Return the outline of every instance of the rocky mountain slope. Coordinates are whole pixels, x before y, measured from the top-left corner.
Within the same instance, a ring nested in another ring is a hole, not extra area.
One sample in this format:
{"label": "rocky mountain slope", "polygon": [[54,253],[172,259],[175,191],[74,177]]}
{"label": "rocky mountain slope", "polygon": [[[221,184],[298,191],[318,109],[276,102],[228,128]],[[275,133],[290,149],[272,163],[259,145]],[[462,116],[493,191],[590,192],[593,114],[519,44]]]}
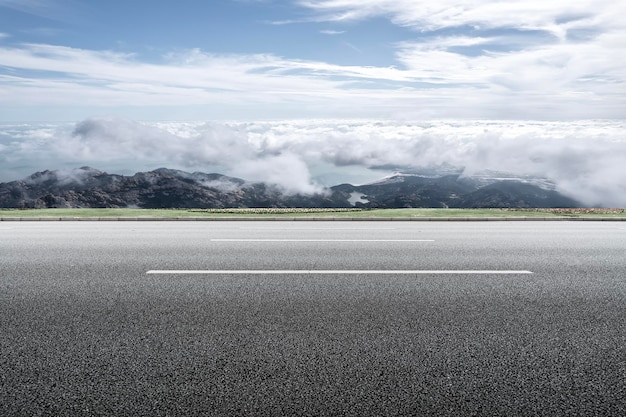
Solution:
{"label": "rocky mountain slope", "polygon": [[268,184],[251,182],[219,174],[191,173],[163,168],[130,176],[111,174],[88,167],[67,171],[48,171],[38,172],[24,179],[0,184],[0,208],[106,207],[175,208],[277,207],[363,207],[392,208],[415,207],[497,207],[580,207],[579,203],[555,191],[520,181],[497,181],[486,184],[482,181],[451,175],[437,177],[413,175],[397,175],[372,184],[360,185],[343,184],[329,188],[325,193],[312,195],[298,195],[286,194],[278,187]]}

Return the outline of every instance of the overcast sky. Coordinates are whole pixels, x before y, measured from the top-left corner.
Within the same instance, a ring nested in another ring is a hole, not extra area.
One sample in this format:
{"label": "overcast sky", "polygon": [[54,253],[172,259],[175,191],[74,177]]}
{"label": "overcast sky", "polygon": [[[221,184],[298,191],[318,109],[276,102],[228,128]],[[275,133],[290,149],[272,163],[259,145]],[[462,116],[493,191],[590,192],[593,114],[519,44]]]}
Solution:
{"label": "overcast sky", "polygon": [[335,117],[413,119],[452,118],[572,120],[624,117],[626,105],[626,2],[613,0],[428,0],[117,0],[95,1],[65,0],[0,0],[0,121],[80,120],[95,115],[120,115],[137,120],[236,120]]}
{"label": "overcast sky", "polygon": [[155,0],[0,0],[0,181],[11,181],[45,169],[68,169],[88,165],[113,173],[128,173],[165,167],[225,174],[277,183],[292,192],[311,192],[342,182],[363,183],[394,172],[448,166],[460,169],[465,176],[489,170],[549,178],[563,192],[589,205],[626,206],[626,1],[616,0]]}

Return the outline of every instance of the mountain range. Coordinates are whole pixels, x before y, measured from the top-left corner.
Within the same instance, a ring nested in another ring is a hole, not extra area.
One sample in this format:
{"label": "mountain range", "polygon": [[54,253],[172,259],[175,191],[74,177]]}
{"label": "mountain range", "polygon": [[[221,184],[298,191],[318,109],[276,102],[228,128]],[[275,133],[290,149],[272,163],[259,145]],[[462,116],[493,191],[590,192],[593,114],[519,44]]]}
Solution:
{"label": "mountain range", "polygon": [[98,208],[102,207],[173,208],[287,207],[310,207],[339,208],[350,207],[373,208],[520,208],[581,207],[580,203],[542,184],[522,179],[492,179],[464,177],[457,174],[440,175],[397,174],[373,183],[362,185],[342,184],[327,188],[325,192],[311,195],[285,193],[279,186],[249,181],[214,173],[188,172],[164,168],[127,176],[107,173],[90,167],[82,167],[71,170],[48,170],[35,173],[23,179],[0,184],[0,208]]}

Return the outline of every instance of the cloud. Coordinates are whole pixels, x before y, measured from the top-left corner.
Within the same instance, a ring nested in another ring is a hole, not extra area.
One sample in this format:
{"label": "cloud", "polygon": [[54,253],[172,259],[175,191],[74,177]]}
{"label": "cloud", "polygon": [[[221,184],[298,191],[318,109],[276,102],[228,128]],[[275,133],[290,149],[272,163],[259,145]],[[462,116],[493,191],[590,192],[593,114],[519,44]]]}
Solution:
{"label": "cloud", "polygon": [[[307,21],[363,20],[381,17],[408,29],[405,39],[389,45],[392,59],[384,65],[341,65],[322,60],[306,60],[269,53],[249,54],[218,54],[198,49],[170,51],[158,59],[144,60],[140,54],[76,48],[60,45],[34,44],[13,44],[0,47],[0,95],[11,100],[0,100],[1,112],[8,121],[34,114],[30,109],[67,109],[64,120],[83,118],[87,108],[90,114],[101,114],[122,108],[129,117],[157,120],[173,113],[188,119],[198,118],[229,119],[344,117],[520,119],[569,120],[595,118],[622,118],[625,106],[626,74],[617,57],[626,55],[626,3],[604,0],[582,0],[566,7],[559,3],[534,0],[508,2],[447,0],[430,4],[406,0],[311,0],[296,3],[310,12]],[[341,32],[321,29],[329,35]]]}
{"label": "cloud", "polygon": [[567,29],[598,22],[611,22],[622,27],[620,12],[625,11],[625,6],[611,0],[581,0],[565,6],[560,2],[548,2],[540,0],[512,0],[505,2],[495,2],[491,0],[476,0],[469,2],[465,0],[443,0],[426,4],[410,0],[308,0],[298,2],[302,6],[317,12],[316,21],[327,21],[361,20],[381,16],[387,18],[397,25],[409,27],[421,31],[435,31],[443,28],[468,26],[479,28],[516,28],[528,30],[542,30],[560,34]]}
{"label": "cloud", "polygon": [[320,32],[321,34],[330,35],[340,35],[346,33],[346,31],[328,30],[321,30]]}
{"label": "cloud", "polygon": [[178,135],[165,129],[118,118],[92,118],[78,124],[71,135],[65,137],[62,154],[67,158],[93,161],[97,159],[112,161],[132,157],[145,163],[158,163],[182,168],[204,170],[216,168],[221,169],[224,173],[250,180],[279,185],[285,193],[303,193],[307,194],[324,191],[322,187],[311,180],[307,164],[298,156],[287,150],[272,150],[256,146],[248,140],[246,131],[221,124],[204,124],[194,126],[192,130],[186,129],[175,123],[168,124]]}
{"label": "cloud", "polygon": [[626,207],[626,171],[622,168],[626,155],[626,130],[622,121],[541,122],[537,121],[439,121],[417,122],[358,120],[317,120],[234,122],[175,122],[141,123],[119,118],[89,118],[75,125],[3,125],[0,129],[0,180],[6,181],[25,176],[42,169],[67,168],[89,165],[104,171],[129,173],[163,167],[206,172],[218,172],[252,181],[263,181],[278,184],[288,193],[309,193],[321,191],[323,186],[349,182],[370,181],[394,170],[420,170],[445,166],[457,167],[470,176],[489,170],[524,176],[537,176],[553,180],[557,189],[591,206],[596,205]]}
{"label": "cloud", "polygon": [[[410,0],[311,0],[298,3],[315,12],[314,21],[363,21],[377,17],[387,18],[394,24],[417,31],[420,35],[396,44],[396,55],[403,81],[410,80],[411,86],[422,83],[417,89],[423,94],[418,101],[432,108],[437,117],[445,114],[438,102],[448,105],[453,118],[461,114],[461,110],[482,112],[481,118],[541,118],[538,114],[580,117],[596,105],[608,105],[604,117],[620,117],[618,109],[626,104],[616,91],[624,91],[626,76],[621,65],[616,65],[615,56],[626,55],[626,24],[621,17],[626,13],[626,4],[605,0],[584,0],[566,7],[560,2],[517,0],[503,2],[448,0],[427,4]],[[439,87],[443,87],[438,101],[435,96]]]}
{"label": "cloud", "polygon": [[[0,63],[35,73],[45,71],[57,75],[49,78],[35,78],[20,71],[0,75],[0,91],[12,100],[8,111],[24,106],[76,107],[81,102],[80,108],[141,108],[147,115],[152,109],[196,106],[204,111],[229,117],[234,114],[275,118],[278,114],[315,115],[322,117],[370,117],[381,114],[393,118],[406,115],[413,118],[443,117],[506,118],[597,118],[620,117],[625,99],[614,91],[624,83],[625,74],[608,59],[612,49],[592,44],[577,51],[572,48],[562,50],[576,66],[559,70],[543,62],[556,62],[560,54],[549,52],[470,58],[446,51],[434,42],[428,45],[403,44],[397,58],[408,68],[345,66],[309,61],[292,61],[269,55],[241,56],[215,56],[196,51],[169,56],[166,64],[148,64],[137,61],[130,55],[34,44],[24,49],[0,48]],[[520,71],[527,63],[531,73]],[[585,61],[584,53],[595,59]],[[533,73],[538,81],[533,85]]]}

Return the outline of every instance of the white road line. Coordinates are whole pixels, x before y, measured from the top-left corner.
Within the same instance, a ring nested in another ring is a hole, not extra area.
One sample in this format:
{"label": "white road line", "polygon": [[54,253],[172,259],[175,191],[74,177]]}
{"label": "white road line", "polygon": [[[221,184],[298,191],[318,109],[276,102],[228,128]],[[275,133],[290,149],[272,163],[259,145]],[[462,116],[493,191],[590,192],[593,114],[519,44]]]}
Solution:
{"label": "white road line", "polygon": [[434,242],[434,240],[428,239],[210,239],[210,241],[215,242]]}
{"label": "white road line", "polygon": [[245,230],[265,230],[269,231],[278,230],[307,230],[311,231],[324,230],[398,230],[395,228],[383,228],[379,227],[373,228],[359,227],[361,228],[335,227],[328,227],[324,228],[320,227],[301,227],[279,228],[257,227],[240,227],[240,229]]}
{"label": "white road line", "polygon": [[517,274],[532,274],[533,272],[525,270],[149,270],[146,274],[183,274],[228,275],[274,275],[279,274],[281,275],[290,274],[294,275],[325,274],[339,275],[348,274],[352,275],[357,274],[366,274],[370,275],[374,274],[395,275],[412,275],[416,274],[425,275],[454,274],[473,275],[484,274],[510,275]]}

